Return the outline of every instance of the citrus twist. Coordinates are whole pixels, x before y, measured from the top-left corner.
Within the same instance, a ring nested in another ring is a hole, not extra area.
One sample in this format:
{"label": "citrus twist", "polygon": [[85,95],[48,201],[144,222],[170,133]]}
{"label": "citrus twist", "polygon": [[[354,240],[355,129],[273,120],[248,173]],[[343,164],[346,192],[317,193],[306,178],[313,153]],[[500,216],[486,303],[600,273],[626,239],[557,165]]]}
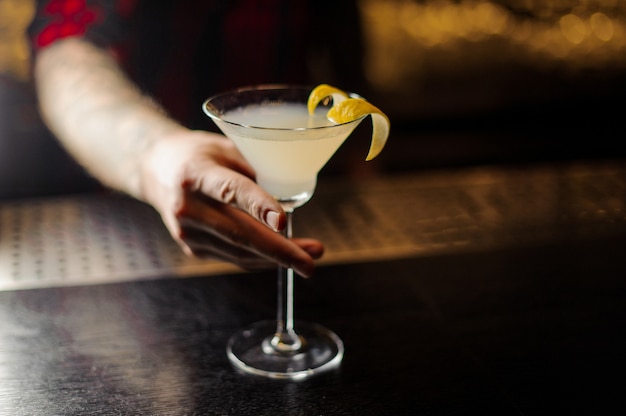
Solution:
{"label": "citrus twist", "polygon": [[331,108],[328,111],[326,117],[331,121],[338,124],[350,122],[366,116],[371,116],[373,129],[370,147],[366,161],[372,160],[382,151],[388,139],[390,128],[390,120],[382,111],[364,99],[351,97],[345,92],[335,87],[325,84],[321,84],[313,89],[308,97],[307,107],[310,114],[314,112],[319,103],[330,98],[333,100]]}

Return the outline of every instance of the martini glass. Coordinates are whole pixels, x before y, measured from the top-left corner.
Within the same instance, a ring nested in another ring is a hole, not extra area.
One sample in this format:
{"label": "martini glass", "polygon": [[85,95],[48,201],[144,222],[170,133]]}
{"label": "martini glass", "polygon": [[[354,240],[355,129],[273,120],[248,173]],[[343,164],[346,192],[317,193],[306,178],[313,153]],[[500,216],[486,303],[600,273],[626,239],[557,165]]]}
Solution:
{"label": "martini glass", "polygon": [[[202,109],[232,141],[255,170],[257,183],[280,202],[287,216],[287,223],[283,234],[288,238],[292,238],[292,216],[294,209],[303,205],[312,197],[316,186],[318,173],[363,118],[343,124],[335,124],[327,120],[325,116],[331,103],[321,103],[313,116],[309,115],[306,104],[311,88],[294,86],[267,85],[240,89],[214,96],[205,101]],[[294,321],[294,298],[293,294],[294,273],[292,269],[278,266],[278,295],[276,319],[253,324],[232,336],[227,345],[228,357],[236,368],[256,375],[274,378],[301,379],[337,367],[343,358],[344,348],[342,341],[334,332],[314,323]]]}

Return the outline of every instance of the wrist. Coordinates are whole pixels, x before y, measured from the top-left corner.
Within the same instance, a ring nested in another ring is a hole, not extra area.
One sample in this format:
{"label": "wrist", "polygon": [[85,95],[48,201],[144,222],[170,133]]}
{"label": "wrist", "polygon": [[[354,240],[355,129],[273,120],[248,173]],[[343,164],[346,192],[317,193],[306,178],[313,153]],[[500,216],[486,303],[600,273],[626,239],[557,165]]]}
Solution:
{"label": "wrist", "polygon": [[161,205],[160,201],[172,191],[171,186],[172,178],[178,168],[176,163],[181,161],[181,155],[178,155],[177,144],[182,136],[189,133],[188,129],[172,122],[170,126],[165,126],[158,135],[153,136],[148,145],[140,153],[136,181],[133,185],[133,189],[132,196],[156,207]]}

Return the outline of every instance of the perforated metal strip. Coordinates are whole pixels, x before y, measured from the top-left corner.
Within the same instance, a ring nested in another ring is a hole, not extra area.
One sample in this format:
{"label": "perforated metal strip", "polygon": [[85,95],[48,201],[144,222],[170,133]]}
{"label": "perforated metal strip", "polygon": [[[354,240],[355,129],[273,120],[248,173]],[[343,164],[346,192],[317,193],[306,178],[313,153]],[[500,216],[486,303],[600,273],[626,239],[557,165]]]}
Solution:
{"label": "perforated metal strip", "polygon": [[[536,167],[524,169],[482,168],[450,172],[419,173],[339,183],[321,182],[312,201],[294,213],[295,235],[316,237],[324,241],[327,250],[322,263],[358,262],[465,251],[476,251],[497,247],[592,237],[626,231],[626,168],[620,163]],[[234,266],[217,260],[203,261],[186,257],[166,231],[157,213],[145,204],[120,196],[99,194],[4,202],[0,204],[0,290],[102,283],[169,276],[212,275],[240,270]]]}

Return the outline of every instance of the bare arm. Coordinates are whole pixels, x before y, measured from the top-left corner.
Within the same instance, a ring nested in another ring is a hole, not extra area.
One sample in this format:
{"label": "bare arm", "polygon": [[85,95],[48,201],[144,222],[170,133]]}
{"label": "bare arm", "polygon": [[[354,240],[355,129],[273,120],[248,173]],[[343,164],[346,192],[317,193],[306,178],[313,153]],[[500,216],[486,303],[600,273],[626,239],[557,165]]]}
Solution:
{"label": "bare arm", "polygon": [[144,96],[126,76],[109,54],[86,41],[70,38],[58,42],[40,52],[35,65],[35,75],[42,114],[46,123],[73,156],[103,183],[153,205],[161,215],[166,226],[185,252],[191,255],[214,256],[230,261],[246,268],[256,268],[271,262],[291,266],[305,276],[311,275],[314,267],[312,259],[321,256],[324,247],[318,241],[306,239],[289,241],[274,232],[285,226],[285,215],[279,204],[255,183],[253,170],[229,141],[220,135],[187,129],[172,120],[148,97]]}
{"label": "bare arm", "polygon": [[48,125],[66,147],[94,176],[107,185],[136,197],[142,198],[139,160],[157,141],[183,128],[167,118],[154,102],[142,95],[127,78],[109,55],[87,42],[76,39],[67,39],[43,50],[36,61],[35,74],[42,113]]}

